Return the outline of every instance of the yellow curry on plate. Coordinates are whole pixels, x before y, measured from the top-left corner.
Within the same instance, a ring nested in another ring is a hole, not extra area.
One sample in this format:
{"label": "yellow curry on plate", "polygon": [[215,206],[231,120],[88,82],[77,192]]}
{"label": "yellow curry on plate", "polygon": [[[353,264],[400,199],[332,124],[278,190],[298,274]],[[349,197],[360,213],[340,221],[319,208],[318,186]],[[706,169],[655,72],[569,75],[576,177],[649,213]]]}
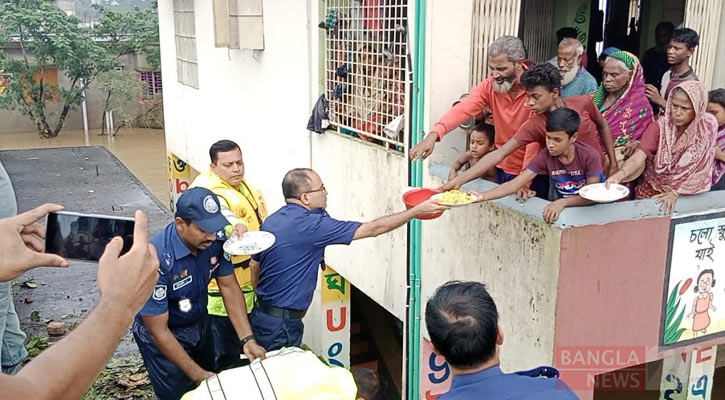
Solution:
{"label": "yellow curry on plate", "polygon": [[439,203],[444,204],[463,204],[470,203],[475,199],[469,194],[467,194],[458,190],[451,190],[441,194],[438,198]]}

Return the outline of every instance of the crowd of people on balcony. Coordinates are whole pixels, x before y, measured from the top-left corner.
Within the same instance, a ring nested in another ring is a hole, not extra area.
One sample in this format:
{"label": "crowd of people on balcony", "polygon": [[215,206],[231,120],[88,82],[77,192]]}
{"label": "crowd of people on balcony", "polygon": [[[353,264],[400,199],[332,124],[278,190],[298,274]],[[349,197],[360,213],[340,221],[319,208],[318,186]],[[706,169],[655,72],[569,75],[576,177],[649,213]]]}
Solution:
{"label": "crowd of people on balcony", "polygon": [[[583,45],[565,29],[560,29],[557,58],[536,65],[526,60],[526,51],[521,39],[511,36],[498,37],[488,48],[489,77],[475,87],[468,96],[449,109],[434,125],[426,138],[409,151],[412,160],[428,157],[443,136],[471,118],[482,118],[489,109],[495,132],[495,149],[480,157],[469,157],[467,170],[459,173],[462,159],[455,163],[442,190],[459,189],[463,184],[480,177],[492,179],[501,186],[484,193],[474,192],[480,202],[515,193],[521,202],[533,196],[552,201],[543,211],[545,221],[555,222],[564,206],[592,204],[578,195],[579,189],[590,183],[623,184],[631,189],[627,200],[654,198],[666,214],[673,212],[678,197],[720,189],[725,185],[722,181],[725,137],[724,88],[707,91],[690,66],[690,59],[699,43],[699,34],[686,27],[676,28],[665,22],[656,27],[657,45],[646,52],[643,63],[631,52],[612,47],[604,48],[598,60],[603,72],[599,85],[585,67]],[[570,134],[562,113],[555,112],[562,109],[574,110],[578,120],[575,132]],[[594,156],[600,169],[580,157]]]}

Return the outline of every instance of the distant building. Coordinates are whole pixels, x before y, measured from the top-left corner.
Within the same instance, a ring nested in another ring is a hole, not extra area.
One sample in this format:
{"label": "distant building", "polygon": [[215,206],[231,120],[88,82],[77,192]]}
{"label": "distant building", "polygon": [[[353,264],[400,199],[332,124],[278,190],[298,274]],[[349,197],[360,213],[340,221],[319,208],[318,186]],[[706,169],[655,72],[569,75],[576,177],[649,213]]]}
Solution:
{"label": "distant building", "polygon": [[76,4],[75,0],[55,0],[55,2],[56,6],[62,10],[67,14],[71,16],[76,14]]}
{"label": "distant building", "polygon": [[[163,90],[161,71],[152,69],[146,62],[142,54],[132,53],[119,57],[117,69],[134,72],[142,84],[138,94],[138,100],[128,105],[125,109],[125,113],[140,117],[134,122],[135,126],[158,128],[163,128],[163,110],[161,94]],[[34,132],[37,128],[28,116],[22,114],[18,111],[0,110],[0,135],[4,133],[27,132]],[[103,110],[106,94],[100,91],[95,84],[91,83],[86,93],[89,129],[100,129],[103,118]],[[64,73],[53,66],[48,66],[44,72],[44,79],[48,84],[61,86],[70,85],[70,81]],[[69,112],[62,130],[83,130],[83,124],[81,106]],[[0,51],[4,51],[11,57],[21,58],[22,54],[18,42],[10,42],[0,45]],[[61,112],[62,103],[59,98],[52,98],[46,104],[49,114]],[[152,112],[146,112],[153,107]]]}

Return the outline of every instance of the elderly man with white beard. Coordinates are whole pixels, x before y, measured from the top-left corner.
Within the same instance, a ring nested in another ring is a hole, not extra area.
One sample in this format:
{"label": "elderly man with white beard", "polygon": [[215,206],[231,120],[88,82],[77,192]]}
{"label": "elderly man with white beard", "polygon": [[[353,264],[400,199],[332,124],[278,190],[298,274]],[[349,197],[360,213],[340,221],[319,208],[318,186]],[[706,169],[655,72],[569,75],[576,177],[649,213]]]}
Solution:
{"label": "elderly man with white beard", "polygon": [[557,66],[561,75],[561,97],[564,98],[581,95],[588,95],[597,90],[597,84],[596,80],[586,69],[581,66],[581,58],[584,52],[583,46],[579,40],[571,38],[565,38],[559,43],[557,54]]}
{"label": "elderly man with white beard", "polygon": [[[488,48],[488,66],[491,74],[476,86],[467,97],[447,111],[435,124],[424,140],[410,150],[410,156],[413,160],[427,158],[433,152],[435,145],[443,136],[471,118],[480,118],[487,107],[491,110],[496,131],[495,144],[497,148],[505,144],[533,114],[527,106],[528,97],[519,79],[530,63],[525,62],[526,52],[521,40],[513,36],[502,36],[494,41]],[[538,143],[533,143],[528,146],[517,149],[496,166],[496,180],[499,184],[512,180],[522,172],[527,164],[538,152],[540,147]],[[541,198],[548,198],[548,176],[537,176],[530,187]],[[444,185],[443,189],[457,187],[456,178]]]}

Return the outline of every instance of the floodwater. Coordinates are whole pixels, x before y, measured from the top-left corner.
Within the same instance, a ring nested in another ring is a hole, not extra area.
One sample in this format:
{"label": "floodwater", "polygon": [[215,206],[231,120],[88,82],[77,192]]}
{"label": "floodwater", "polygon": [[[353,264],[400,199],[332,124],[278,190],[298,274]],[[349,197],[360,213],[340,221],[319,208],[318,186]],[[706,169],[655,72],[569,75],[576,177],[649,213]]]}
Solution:
{"label": "floodwater", "polygon": [[[89,135],[89,143],[93,146],[102,146],[106,148],[120,160],[153,194],[163,205],[168,206],[169,201],[168,177],[166,155],[165,134],[163,129],[143,129],[139,128],[127,129],[122,128],[114,137],[99,134],[100,130],[90,130]],[[12,133],[0,133],[0,150],[8,150],[86,146],[84,131],[64,130],[56,138],[46,139],[40,138],[36,132]]]}

